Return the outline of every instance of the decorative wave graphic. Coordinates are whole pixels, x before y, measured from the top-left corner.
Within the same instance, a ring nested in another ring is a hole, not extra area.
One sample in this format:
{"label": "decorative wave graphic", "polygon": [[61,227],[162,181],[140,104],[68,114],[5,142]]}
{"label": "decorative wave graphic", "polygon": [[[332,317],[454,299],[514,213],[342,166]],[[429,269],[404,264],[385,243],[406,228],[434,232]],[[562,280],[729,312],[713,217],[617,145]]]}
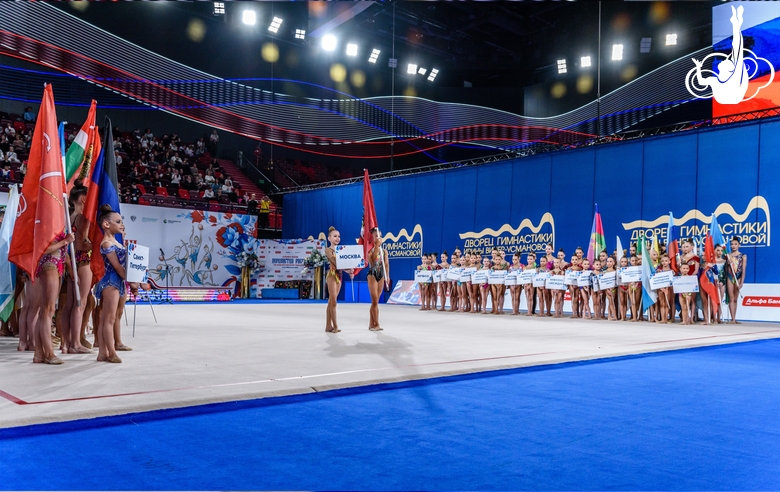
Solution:
{"label": "decorative wave graphic", "polygon": [[530,229],[534,233],[538,233],[544,224],[549,224],[552,228],[553,238],[555,235],[555,230],[554,219],[551,213],[547,212],[541,218],[538,225],[534,225],[532,221],[527,218],[522,221],[517,228],[513,228],[510,224],[505,224],[497,230],[486,228],[478,233],[470,232],[459,234],[460,239],[478,239],[486,236],[497,237],[508,232],[512,235],[518,235],[520,231],[526,228]]}
{"label": "decorative wave graphic", "polygon": [[[263,79],[229,80],[200,71],[156,54],[87,23],[45,2],[0,2],[0,53],[61,71],[136,103],[251,138],[310,153],[349,158],[386,159],[394,146],[394,156],[423,154],[434,160],[458,160],[454,156],[465,148],[487,153],[523,149],[579,145],[592,141],[599,127],[601,135],[611,135],[693,99],[680,82],[689,67],[690,56],[702,58],[711,48],[686,55],[632,81],[595,101],[569,112],[549,118],[534,118],[476,105],[438,102],[416,97],[390,96],[362,99],[349,94],[299,81]],[[278,92],[276,87],[283,87],[286,93]]]}
{"label": "decorative wave graphic", "polygon": [[[738,214],[731,204],[727,203],[722,203],[716,207],[713,213],[717,216],[724,214],[731,216],[736,222],[743,222],[755,210],[761,210],[765,213],[767,225],[767,245],[770,244],[771,225],[769,205],[763,196],[756,196],[750,200],[743,214]],[[667,224],[669,219],[668,215],[663,215],[652,221],[638,220],[622,224],[625,230],[640,228],[649,229],[660,225]],[[706,215],[697,209],[692,209],[681,217],[674,219],[674,225],[677,226],[684,224],[691,220],[698,220],[707,224],[711,222],[711,215]]]}
{"label": "decorative wave graphic", "polygon": [[408,241],[412,241],[414,236],[419,233],[421,243],[423,239],[423,234],[421,225],[417,224],[413,229],[412,233],[410,235],[405,228],[402,228],[399,233],[395,235],[391,233],[384,233],[384,239],[385,241],[389,240],[393,242],[398,242],[400,238],[404,238]]}

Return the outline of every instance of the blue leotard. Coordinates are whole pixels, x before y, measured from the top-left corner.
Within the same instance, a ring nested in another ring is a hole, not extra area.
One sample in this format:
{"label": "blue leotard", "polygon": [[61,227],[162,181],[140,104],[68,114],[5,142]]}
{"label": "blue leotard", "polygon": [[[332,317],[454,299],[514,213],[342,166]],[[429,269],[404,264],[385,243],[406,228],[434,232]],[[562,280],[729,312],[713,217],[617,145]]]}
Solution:
{"label": "blue leotard", "polygon": [[105,288],[110,286],[116,288],[123,297],[126,293],[124,279],[118,274],[111,263],[108,259],[107,255],[114,251],[120,264],[125,264],[127,252],[125,248],[116,245],[112,245],[106,249],[101,247],[100,249],[103,259],[105,271],[104,275],[97,284],[95,290],[95,296],[100,300],[102,292]]}

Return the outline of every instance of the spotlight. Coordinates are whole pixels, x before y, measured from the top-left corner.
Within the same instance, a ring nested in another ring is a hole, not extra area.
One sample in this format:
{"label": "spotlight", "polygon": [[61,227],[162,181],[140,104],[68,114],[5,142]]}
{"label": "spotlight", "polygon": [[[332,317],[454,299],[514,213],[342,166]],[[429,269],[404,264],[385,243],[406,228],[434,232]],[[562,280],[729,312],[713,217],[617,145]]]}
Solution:
{"label": "spotlight", "polygon": [[213,14],[216,15],[224,15],[225,13],[225,6],[224,2],[214,2],[214,9]]}
{"label": "spotlight", "polygon": [[652,38],[647,37],[649,38],[641,38],[640,47],[640,53],[650,53],[651,49]]}
{"label": "spotlight", "polygon": [[439,70],[434,68],[435,69],[432,69],[427,79],[429,81],[434,81],[434,80],[439,72]]}
{"label": "spotlight", "polygon": [[412,63],[408,64],[407,73],[410,74],[416,74],[418,66],[415,64],[410,64]]}
{"label": "spotlight", "polygon": [[613,61],[622,60],[623,56],[623,45],[621,44],[615,44],[612,48],[612,58],[611,58]]}
{"label": "spotlight", "polygon": [[301,39],[301,40],[305,39],[305,37],[306,31],[301,29],[296,29],[295,34],[295,39]]}
{"label": "spotlight", "polygon": [[584,67],[589,67],[592,65],[591,58],[590,56],[584,56],[582,57],[581,58],[581,67],[586,68]]}
{"label": "spotlight", "polygon": [[335,36],[329,34],[322,37],[322,48],[327,51],[332,51],[336,48],[337,44],[337,40]]}
{"label": "spotlight", "polygon": [[274,17],[268,29],[270,31],[274,33],[277,33],[283,21],[284,20],[278,17]]}
{"label": "spotlight", "polygon": [[373,49],[370,56],[368,60],[370,64],[371,63],[376,63],[377,60],[380,53],[380,50],[376,49]]}
{"label": "spotlight", "polygon": [[358,47],[356,44],[350,43],[351,44],[347,44],[346,50],[346,54],[349,56],[357,56],[358,51]]}
{"label": "spotlight", "polygon": [[424,76],[426,74],[427,70],[428,69],[424,68],[420,67],[417,73]]}
{"label": "spotlight", "polygon": [[558,74],[563,74],[567,73],[567,64],[565,59],[559,59],[558,61],[557,59],[557,64]]}
{"label": "spotlight", "polygon": [[398,64],[398,60],[394,58],[389,58],[388,61],[388,67],[391,68],[396,68]]}
{"label": "spotlight", "polygon": [[672,45],[676,45],[677,43],[677,34],[672,33],[674,34],[667,34],[666,37],[666,44],[667,46]]}
{"label": "spotlight", "polygon": [[253,10],[247,10],[249,9],[242,11],[242,22],[247,25],[255,25],[256,23],[256,12]]}

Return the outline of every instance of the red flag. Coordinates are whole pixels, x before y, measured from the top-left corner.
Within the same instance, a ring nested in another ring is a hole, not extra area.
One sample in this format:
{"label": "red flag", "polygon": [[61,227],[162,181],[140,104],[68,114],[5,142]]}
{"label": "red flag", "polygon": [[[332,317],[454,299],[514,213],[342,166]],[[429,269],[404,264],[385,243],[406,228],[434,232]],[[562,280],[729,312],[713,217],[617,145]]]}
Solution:
{"label": "red flag", "polygon": [[713,307],[713,311],[717,313],[720,301],[717,287],[715,284],[715,274],[710,264],[714,264],[716,260],[715,253],[714,243],[712,235],[708,234],[705,240],[704,256],[705,262],[705,266],[701,272],[700,281],[701,288],[710,297],[710,303]]}
{"label": "red flag", "polygon": [[[364,168],[363,208],[363,215],[361,231],[361,236],[358,240],[358,244],[363,244],[364,258],[368,259],[368,253],[374,246],[374,240],[371,230],[378,227],[377,222],[375,209],[368,171]],[[354,272],[356,275],[359,270],[357,269]]]}
{"label": "red flag", "polygon": [[63,195],[65,184],[57,121],[51,84],[46,84],[37,122],[34,129],[28,162],[28,171],[24,180],[20,197],[19,212],[15,225],[9,252],[9,259],[28,274],[33,281],[38,261],[57,235],[64,231],[66,207]]}

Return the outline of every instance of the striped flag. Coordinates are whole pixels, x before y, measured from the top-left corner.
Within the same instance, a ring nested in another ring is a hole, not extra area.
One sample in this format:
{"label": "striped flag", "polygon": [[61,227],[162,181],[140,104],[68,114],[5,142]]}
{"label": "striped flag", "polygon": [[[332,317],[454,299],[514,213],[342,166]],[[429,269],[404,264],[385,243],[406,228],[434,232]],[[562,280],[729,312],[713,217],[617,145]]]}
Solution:
{"label": "striped flag", "polygon": [[[657,301],[657,293],[650,289],[650,277],[656,273],[649,254],[649,249],[646,244],[642,244],[642,299],[643,311],[647,309]],[[641,243],[644,243],[644,239],[642,239]]]}
{"label": "striped flag", "polygon": [[679,275],[679,244],[678,237],[675,230],[672,212],[669,215],[669,220],[667,228],[667,254],[670,259],[670,265],[675,274]]}
{"label": "striped flag", "polygon": [[597,258],[601,251],[606,250],[606,244],[603,226],[597,203],[595,206],[595,212],[589,244],[587,253],[587,257],[590,263],[593,264],[594,259]]}
{"label": "striped flag", "polygon": [[10,189],[6,211],[0,231],[0,319],[5,322],[9,319],[14,307],[14,296],[16,285],[16,266],[8,260],[8,255],[19,203],[19,194],[17,185],[13,184]]}
{"label": "striped flag", "polygon": [[[118,181],[115,158],[113,150],[113,142],[111,121],[106,116],[106,123],[104,137],[103,150],[99,156],[89,182],[84,184],[89,187],[84,207],[84,217],[90,224],[89,236],[93,247],[90,266],[93,276],[93,282],[100,280],[105,272],[100,249],[103,233],[97,221],[100,207],[107,204],[116,212],[120,212],[118,192]],[[121,236],[117,235],[117,241],[121,244],[123,240]]]}
{"label": "striped flag", "polygon": [[[699,279],[701,288],[711,299],[717,301],[709,303],[717,315],[720,302],[718,287],[715,285],[717,281],[713,267],[716,260],[715,256],[714,239],[712,234],[708,234],[705,239],[704,252],[705,265],[701,272]],[[717,222],[714,223],[717,227]]]}
{"label": "striped flag", "polygon": [[721,245],[726,246],[726,242],[724,237],[719,226],[716,215],[713,213],[711,217],[710,229],[710,233],[712,236],[713,244],[716,245],[720,244]]}
{"label": "striped flag", "polygon": [[624,252],[622,244],[620,239],[618,235],[616,238],[616,251],[617,249],[616,257],[617,265],[619,268],[620,262],[620,261],[624,256]]}
{"label": "striped flag", "polygon": [[92,100],[87,118],[68,150],[65,157],[66,180],[68,184],[68,189],[72,189],[74,181],[78,178],[87,181],[91,174],[93,157],[99,154],[100,138],[95,124],[96,112],[96,101]]}

